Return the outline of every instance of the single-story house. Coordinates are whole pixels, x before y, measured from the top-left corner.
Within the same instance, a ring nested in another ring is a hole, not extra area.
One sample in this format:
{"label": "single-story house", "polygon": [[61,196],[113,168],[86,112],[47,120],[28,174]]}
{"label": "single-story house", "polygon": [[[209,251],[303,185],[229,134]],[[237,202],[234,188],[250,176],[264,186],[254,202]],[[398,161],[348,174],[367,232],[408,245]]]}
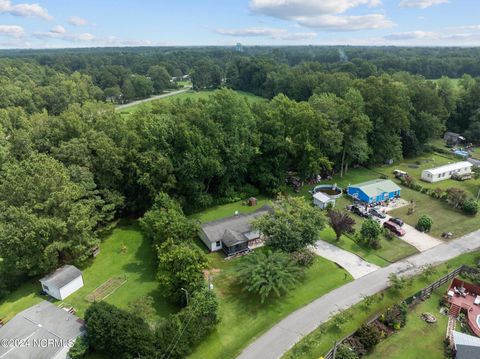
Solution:
{"label": "single-story house", "polygon": [[202,224],[199,235],[202,241],[210,251],[214,251],[223,250],[227,256],[233,255],[239,253],[244,252],[258,245],[261,241],[261,233],[253,229],[251,223],[257,218],[271,211],[270,206],[264,206],[251,214],[241,214]]}
{"label": "single-story house", "polygon": [[427,182],[432,183],[437,182],[451,178],[453,174],[463,175],[470,174],[473,164],[467,161],[463,161],[449,164],[434,168],[422,171],[421,179]]}
{"label": "single-story house", "polygon": [[[0,359],[66,359],[69,350],[79,336],[84,335],[84,321],[65,310],[58,307],[46,301],[42,302],[27,309],[21,312],[0,328],[0,338],[7,340],[6,345],[0,345]],[[10,345],[9,340],[20,340],[22,345]]]}
{"label": "single-story house", "polygon": [[39,280],[44,291],[51,296],[59,300],[63,300],[76,291],[84,285],[82,273],[79,269],[74,266],[70,265],[66,265],[56,270],[54,273],[53,273]]}
{"label": "single-story house", "polygon": [[332,206],[335,206],[335,199],[320,191],[313,194],[313,204],[321,209],[324,209],[331,203]]}
{"label": "single-story house", "polygon": [[380,202],[398,197],[400,196],[401,192],[401,188],[391,180],[381,179],[377,179],[349,186],[348,186],[347,190],[347,194],[356,199],[366,203],[373,203]]}
{"label": "single-story house", "polygon": [[459,134],[457,133],[450,132],[446,132],[444,135],[444,140],[448,146],[454,146],[463,141],[465,141],[465,138]]}
{"label": "single-story house", "polygon": [[480,358],[480,338],[459,332],[453,330],[453,341],[455,356],[456,359],[465,359]]}

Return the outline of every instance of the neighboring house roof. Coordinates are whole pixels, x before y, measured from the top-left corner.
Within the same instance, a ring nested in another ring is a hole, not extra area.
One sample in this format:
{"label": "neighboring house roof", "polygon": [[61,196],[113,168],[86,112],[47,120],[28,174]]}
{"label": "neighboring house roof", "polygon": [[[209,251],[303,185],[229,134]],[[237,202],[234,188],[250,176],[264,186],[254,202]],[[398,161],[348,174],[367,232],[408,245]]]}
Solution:
{"label": "neighboring house roof", "polygon": [[254,212],[249,214],[240,214],[236,216],[233,216],[206,223],[201,226],[201,229],[204,233],[209,241],[212,243],[223,240],[225,244],[229,242],[233,243],[241,237],[242,235],[243,241],[251,239],[254,239],[254,235],[259,232],[253,231],[252,230],[251,222],[258,217],[267,213],[272,210],[270,206],[266,205]]}
{"label": "neighboring house roof", "polygon": [[39,281],[50,287],[55,287],[60,289],[71,282],[75,279],[82,275],[82,273],[79,269],[74,266],[70,265],[64,265],[51,274],[41,279]]}
{"label": "neighboring house roof", "polygon": [[391,180],[377,179],[369,181],[349,186],[353,188],[358,188],[365,193],[368,197],[374,197],[385,192],[389,193],[399,191],[402,189]]}
{"label": "neighboring house roof", "polygon": [[447,137],[461,137],[461,135],[457,133],[451,132],[447,132],[444,134],[444,138]]}
{"label": "neighboring house roof", "polygon": [[333,200],[332,199],[332,198],[324,193],[320,192],[317,192],[312,196],[316,199],[322,202],[322,203],[326,203]]}
{"label": "neighboring house roof", "polygon": [[[0,328],[0,338],[5,339],[16,339],[24,341],[25,345],[21,346],[4,347],[0,346],[0,359],[25,359],[66,358],[66,354],[76,338],[84,333],[84,324],[83,320],[52,304],[46,301],[42,302],[21,312]],[[34,343],[44,343],[40,345]],[[44,344],[49,342],[49,346]]]}
{"label": "neighboring house roof", "polygon": [[456,359],[465,359],[480,358],[480,338],[462,333],[461,332],[453,331],[453,340],[455,345],[456,355]]}
{"label": "neighboring house roof", "polygon": [[425,172],[428,172],[432,174],[438,174],[456,170],[465,168],[469,167],[468,168],[473,166],[471,162],[465,161],[460,161],[462,162],[458,162],[441,166],[436,168],[426,169]]}

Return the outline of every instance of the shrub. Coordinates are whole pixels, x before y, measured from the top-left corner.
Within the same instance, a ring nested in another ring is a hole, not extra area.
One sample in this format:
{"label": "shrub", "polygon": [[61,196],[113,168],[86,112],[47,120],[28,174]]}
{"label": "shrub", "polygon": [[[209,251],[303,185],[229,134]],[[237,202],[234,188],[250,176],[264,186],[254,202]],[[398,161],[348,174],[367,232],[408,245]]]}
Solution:
{"label": "shrub", "polygon": [[370,351],[379,343],[381,335],[377,327],[371,324],[363,324],[354,334],[363,345],[366,350]]}
{"label": "shrub", "polygon": [[429,232],[433,224],[433,220],[430,217],[426,215],[422,215],[419,219],[416,226],[417,230],[421,231],[422,232]]}
{"label": "shrub", "polygon": [[359,357],[352,347],[348,346],[350,345],[343,344],[341,344],[337,347],[335,359],[358,359]]}
{"label": "shrub", "polygon": [[311,250],[305,248],[298,251],[291,253],[290,255],[293,262],[302,267],[308,267],[312,265],[314,263],[316,256]]}
{"label": "shrub", "polygon": [[74,344],[70,349],[68,353],[68,356],[72,359],[84,359],[86,356],[89,349],[89,345],[86,336],[82,336],[78,338],[77,339]]}
{"label": "shrub", "polygon": [[372,248],[376,249],[380,248],[380,244],[378,238],[382,231],[382,229],[376,221],[372,219],[367,219],[369,220],[364,221],[361,228],[360,233],[361,238],[363,242]]}
{"label": "shrub", "polygon": [[462,210],[466,213],[470,215],[475,215],[478,213],[479,207],[478,201],[475,199],[469,199],[463,203]]}
{"label": "shrub", "polygon": [[107,354],[112,357],[119,358],[148,357],[152,356],[154,352],[153,339],[153,334],[149,326],[145,323],[143,319],[136,315],[120,309],[105,302],[95,302],[87,310],[85,314],[85,320],[88,336],[88,340],[92,349],[101,353]]}
{"label": "shrub", "polygon": [[382,317],[383,323],[391,328],[398,330],[406,324],[407,313],[408,309],[405,303],[397,304],[387,310]]}
{"label": "shrub", "polygon": [[236,266],[237,280],[244,290],[255,294],[259,296],[262,304],[267,299],[273,296],[279,297],[293,288],[299,281],[302,272],[296,263],[293,262],[288,254],[280,251],[257,251],[243,258]]}

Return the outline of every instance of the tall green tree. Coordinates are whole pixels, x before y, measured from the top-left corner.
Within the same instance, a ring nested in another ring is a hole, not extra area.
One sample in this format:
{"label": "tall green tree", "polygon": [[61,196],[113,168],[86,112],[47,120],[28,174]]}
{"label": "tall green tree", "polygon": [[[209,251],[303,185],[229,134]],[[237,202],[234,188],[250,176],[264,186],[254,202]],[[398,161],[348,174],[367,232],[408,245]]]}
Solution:
{"label": "tall green tree", "polygon": [[324,227],[326,223],[326,219],[322,212],[312,206],[302,198],[292,197],[280,197],[273,205],[273,211],[255,220],[253,226],[260,231],[266,237],[266,245],[276,250],[288,252],[295,252],[315,243],[319,239],[318,234]]}
{"label": "tall green tree", "polygon": [[365,162],[371,152],[368,142],[368,135],[372,128],[371,121],[364,112],[365,105],[362,96],[358,90],[351,88],[346,93],[344,99],[332,94],[327,93],[320,95],[315,95],[310,98],[309,103],[315,110],[325,114],[336,126],[342,132],[342,137],[340,163],[340,175],[341,177],[348,172],[348,167],[352,162],[361,163]]}
{"label": "tall green tree", "polygon": [[202,271],[207,268],[207,260],[204,254],[197,248],[185,243],[177,244],[170,238],[158,247],[158,279],[164,296],[175,303],[182,304],[186,304],[185,292],[181,288],[192,294],[206,284]]}

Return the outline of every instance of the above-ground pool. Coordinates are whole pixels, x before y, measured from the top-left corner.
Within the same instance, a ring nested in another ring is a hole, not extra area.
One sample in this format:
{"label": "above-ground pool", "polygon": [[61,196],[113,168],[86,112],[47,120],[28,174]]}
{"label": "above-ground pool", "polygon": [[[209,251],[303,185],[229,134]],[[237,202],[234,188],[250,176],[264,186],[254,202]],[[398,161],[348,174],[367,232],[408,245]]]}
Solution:
{"label": "above-ground pool", "polygon": [[476,320],[477,327],[480,329],[480,315],[477,315]]}
{"label": "above-ground pool", "polygon": [[321,192],[324,193],[334,199],[339,198],[342,196],[342,189],[339,187],[335,185],[319,185],[315,187],[314,186],[313,193]]}

